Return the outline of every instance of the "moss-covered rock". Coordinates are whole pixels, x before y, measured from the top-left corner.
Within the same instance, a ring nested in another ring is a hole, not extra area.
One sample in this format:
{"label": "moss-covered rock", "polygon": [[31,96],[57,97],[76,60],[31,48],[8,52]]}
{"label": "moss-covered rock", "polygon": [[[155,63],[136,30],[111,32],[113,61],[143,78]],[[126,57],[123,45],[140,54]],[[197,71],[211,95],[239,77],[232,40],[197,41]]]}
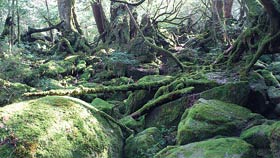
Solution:
{"label": "moss-covered rock", "polygon": [[98,98],[96,98],[91,102],[91,106],[92,105],[96,108],[107,113],[107,114],[111,115],[113,111],[114,105],[111,104],[107,102],[102,99]]}
{"label": "moss-covered rock", "polygon": [[143,130],[144,124],[144,123],[143,119],[139,120],[139,121],[134,119],[130,116],[127,116],[123,118],[118,121],[123,124],[129,128],[134,130],[135,131],[139,132]]}
{"label": "moss-covered rock", "polygon": [[226,103],[221,101],[215,100],[208,100],[200,99],[198,103],[197,103],[191,108],[186,110],[182,117],[181,121],[178,126],[177,143],[181,145],[190,143],[195,141],[199,141],[219,135],[228,136],[237,136],[243,128],[247,126],[249,123],[252,124],[256,121],[264,118],[261,115],[252,113],[251,111],[243,107],[239,106],[235,104]]}
{"label": "moss-covered rock", "polygon": [[22,98],[22,94],[28,92],[32,90],[34,90],[35,89],[24,84],[18,83],[13,83],[6,80],[4,80],[0,78],[0,106],[4,106],[4,105],[18,101],[20,101]]}
{"label": "moss-covered rock", "polygon": [[236,138],[221,138],[217,139],[212,139],[204,141],[192,143],[182,146],[169,146],[158,153],[155,157],[156,158],[256,158],[255,152],[253,146],[240,139]]}
{"label": "moss-covered rock", "polygon": [[247,103],[249,92],[250,94],[250,88],[248,82],[235,82],[233,83],[228,83],[222,86],[216,87],[214,88],[201,93],[201,98],[208,99],[218,99],[225,102],[241,105],[245,105]]}
{"label": "moss-covered rock", "polygon": [[267,92],[269,98],[272,103],[276,104],[280,103],[280,88],[270,87],[269,88]]}
{"label": "moss-covered rock", "polygon": [[127,114],[133,113],[134,112],[141,108],[141,107],[151,99],[153,98],[153,93],[151,91],[145,90],[139,90],[137,91],[136,91],[130,94],[128,98],[125,101],[126,106],[126,110]]}
{"label": "moss-covered rock", "polygon": [[67,72],[67,69],[60,64],[58,64],[58,62],[52,60],[44,64],[40,65],[39,70],[41,74],[46,76],[49,77],[56,77],[60,74],[63,74]]}
{"label": "moss-covered rock", "polygon": [[257,148],[269,148],[270,143],[269,138],[271,131],[271,126],[269,125],[264,125],[266,124],[262,125],[255,126],[246,130],[243,132],[241,134],[240,138],[255,146]]}
{"label": "moss-covered rock", "polygon": [[159,128],[164,127],[166,128],[175,127],[179,124],[181,117],[184,112],[185,108],[187,104],[187,97],[183,97],[178,99],[162,105],[155,108],[145,116],[145,127],[157,127]]}
{"label": "moss-covered rock", "polygon": [[122,151],[122,135],[118,126],[104,118],[97,110],[89,110],[90,105],[78,99],[67,97],[60,97],[55,96],[51,97],[46,97],[34,100],[8,105],[0,109],[0,141],[1,139],[0,154],[2,158],[21,158],[44,157],[59,157],[63,158],[90,157],[115,158],[120,158]]}
{"label": "moss-covered rock", "polygon": [[160,132],[160,130],[154,127],[151,127],[141,132],[134,136],[130,136],[126,141],[125,150],[125,157],[128,158],[148,158],[152,157],[159,151],[163,148],[164,141]]}
{"label": "moss-covered rock", "polygon": [[279,86],[280,84],[279,82],[271,71],[265,70],[259,70],[261,71],[257,71],[262,75],[265,80],[266,85],[269,86]]}
{"label": "moss-covered rock", "polygon": [[270,138],[269,136],[270,141],[271,145],[270,143],[271,150],[273,154],[273,157],[275,158],[279,158],[280,156],[280,121],[279,121],[275,123],[271,126],[271,131]]}
{"label": "moss-covered rock", "polygon": [[280,62],[279,61],[277,62],[273,62],[268,66],[268,70],[272,71],[273,73],[274,74],[279,75],[280,73]]}

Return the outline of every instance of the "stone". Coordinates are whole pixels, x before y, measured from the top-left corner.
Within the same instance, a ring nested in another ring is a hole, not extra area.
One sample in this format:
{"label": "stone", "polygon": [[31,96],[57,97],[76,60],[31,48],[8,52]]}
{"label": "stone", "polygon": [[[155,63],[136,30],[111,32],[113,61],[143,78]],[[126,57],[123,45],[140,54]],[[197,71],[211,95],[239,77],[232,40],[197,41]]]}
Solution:
{"label": "stone", "polygon": [[125,157],[128,158],[148,158],[152,157],[159,151],[163,148],[164,140],[161,135],[160,130],[154,127],[152,127],[147,129],[146,129],[143,131],[134,136],[130,136],[126,141],[125,150]]}
{"label": "stone", "polygon": [[248,82],[235,82],[231,83],[228,83],[224,85],[217,87],[211,89],[206,91],[202,92],[200,96],[205,99],[218,99],[225,102],[241,105],[246,105],[250,91],[250,88]]}
{"label": "stone", "polygon": [[108,114],[111,115],[113,111],[114,105],[111,104],[104,100],[99,98],[95,98],[91,103],[92,107],[93,106],[99,110],[103,111]]}
{"label": "stone", "polygon": [[8,105],[0,109],[0,136],[1,140],[0,153],[1,157],[16,157],[20,158],[43,157],[65,157],[69,158],[86,157],[108,157],[121,158],[123,145],[122,140],[123,137],[120,128],[115,124],[107,119],[96,110],[89,109],[90,105],[85,102],[78,99],[69,97],[51,96],[19,103]]}
{"label": "stone", "polygon": [[154,158],[257,158],[253,146],[242,140],[237,138],[220,138],[218,139],[212,139],[204,141],[191,143],[186,145],[180,146],[169,146],[159,152]]}
{"label": "stone", "polygon": [[187,97],[183,97],[178,99],[162,105],[155,108],[145,116],[145,127],[156,127],[161,128],[163,127],[169,129],[167,128],[177,127],[180,121],[182,114],[183,114],[186,107],[188,98]]}
{"label": "stone", "polygon": [[262,120],[263,116],[253,113],[248,109],[235,104],[226,103],[221,101],[215,100],[208,100],[200,99],[194,106],[186,110],[182,117],[178,127],[177,136],[177,144],[181,145],[186,144],[197,141],[208,139],[218,135],[227,136],[237,136],[243,130],[241,129],[245,127],[249,124],[254,124],[254,122],[258,122]]}

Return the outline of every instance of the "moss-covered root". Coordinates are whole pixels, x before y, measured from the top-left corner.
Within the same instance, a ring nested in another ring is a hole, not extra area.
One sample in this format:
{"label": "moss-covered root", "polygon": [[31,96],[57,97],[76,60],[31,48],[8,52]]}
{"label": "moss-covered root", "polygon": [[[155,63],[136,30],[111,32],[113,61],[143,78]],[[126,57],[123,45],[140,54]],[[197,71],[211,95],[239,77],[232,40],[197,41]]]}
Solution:
{"label": "moss-covered root", "polygon": [[188,87],[183,89],[171,92],[155,99],[147,103],[141,108],[135,112],[130,115],[131,117],[136,118],[137,118],[146,113],[152,109],[156,107],[164,104],[165,103],[172,101],[181,97],[186,94],[191,92],[194,88],[195,87]]}
{"label": "moss-covered root", "polygon": [[137,83],[133,84],[117,86],[106,86],[94,88],[89,88],[81,87],[73,89],[67,89],[55,90],[36,92],[28,93],[24,93],[23,96],[28,96],[26,97],[35,96],[39,96],[56,95],[63,96],[67,95],[76,96],[85,94],[102,93],[108,92],[123,91],[129,91],[145,89],[152,89],[160,87],[168,84],[172,82],[175,79],[172,77],[167,79],[159,81],[151,82],[139,83],[138,85]]}

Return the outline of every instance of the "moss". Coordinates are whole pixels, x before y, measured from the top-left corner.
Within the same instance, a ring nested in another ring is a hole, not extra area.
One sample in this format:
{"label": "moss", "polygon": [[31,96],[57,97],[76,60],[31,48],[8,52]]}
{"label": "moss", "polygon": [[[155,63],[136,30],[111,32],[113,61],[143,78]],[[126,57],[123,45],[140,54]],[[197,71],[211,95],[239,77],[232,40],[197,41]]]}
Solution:
{"label": "moss", "polygon": [[279,121],[275,123],[271,126],[271,132],[269,138],[269,139],[271,143],[270,145],[272,153],[273,153],[273,157],[277,158],[280,157],[280,121]]}
{"label": "moss", "polygon": [[0,109],[0,116],[1,120],[0,125],[0,136],[1,140],[0,153],[1,157],[5,158],[12,157],[18,158],[22,157],[26,158],[37,157],[65,157],[69,158],[74,157],[121,157],[121,153],[122,139],[121,134],[118,128],[96,113],[92,113],[80,103],[75,102],[68,98],[64,97],[45,97],[40,99],[9,105]]}
{"label": "moss", "polygon": [[22,100],[22,94],[26,92],[28,92],[33,90],[35,89],[24,84],[18,83],[13,83],[6,80],[4,80],[0,78],[0,106],[3,106],[10,103],[15,102]]}
{"label": "moss", "polygon": [[141,108],[141,107],[151,99],[153,98],[153,96],[154,92],[146,90],[140,90],[136,91],[130,94],[128,98],[125,101],[126,106],[127,110],[126,108],[126,113],[129,114],[134,112]]}
{"label": "moss", "polygon": [[201,93],[201,98],[208,99],[218,99],[225,102],[232,103],[240,105],[244,105],[247,103],[249,92],[250,94],[250,88],[248,82],[236,82],[234,83],[228,83],[222,86],[213,88],[213,89],[208,90]]}
{"label": "moss", "polygon": [[142,131],[144,126],[143,119],[139,120],[136,120],[129,116],[127,116],[123,118],[118,121],[123,124],[129,128],[139,132],[140,131]]}
{"label": "moss", "polygon": [[95,98],[91,103],[91,105],[92,105],[96,108],[107,113],[107,114],[111,115],[113,111],[114,105],[111,104],[99,98]]}
{"label": "moss", "polygon": [[253,145],[257,148],[269,148],[270,143],[269,138],[271,131],[271,126],[269,125],[259,125],[248,129],[241,133],[241,134],[240,138]]}
{"label": "moss", "polygon": [[87,64],[85,60],[80,60],[77,65],[76,67],[77,71],[83,71],[85,68],[86,70]]}
{"label": "moss", "polygon": [[51,60],[53,61],[50,61],[46,63],[41,65],[39,68],[40,73],[46,76],[51,77],[57,77],[57,75],[61,74],[66,73],[67,70],[55,61]]}
{"label": "moss", "polygon": [[243,107],[237,105],[215,100],[208,100],[200,99],[198,103],[195,104],[192,108],[188,109],[188,112],[184,114],[178,127],[177,140],[177,144],[186,144],[191,142],[198,141],[213,137],[217,135],[230,136],[236,136],[247,124],[252,123],[257,120],[263,119],[262,115],[251,113],[251,111]]}
{"label": "moss", "polygon": [[125,154],[126,158],[149,158],[154,156],[157,152],[163,148],[163,144],[164,144],[162,136],[159,129],[155,128],[156,127],[151,127],[141,132],[134,136],[129,137],[126,141],[125,150]]}
{"label": "moss", "polygon": [[159,127],[157,128],[163,127],[168,128],[173,127],[177,127],[180,121],[180,119],[185,109],[186,104],[188,99],[186,98],[188,97],[182,97],[178,99],[162,105],[154,109],[145,116],[145,127]]}
{"label": "moss", "polygon": [[158,153],[155,157],[156,158],[234,158],[256,158],[255,150],[254,150],[253,146],[240,139],[236,138],[220,138],[218,139],[212,139],[204,141],[192,143],[182,146],[170,146],[164,149]]}
{"label": "moss", "polygon": [[267,86],[276,86],[276,87],[280,85],[280,84],[279,82],[273,74],[273,73],[267,70],[261,70],[259,71],[265,80],[265,82]]}

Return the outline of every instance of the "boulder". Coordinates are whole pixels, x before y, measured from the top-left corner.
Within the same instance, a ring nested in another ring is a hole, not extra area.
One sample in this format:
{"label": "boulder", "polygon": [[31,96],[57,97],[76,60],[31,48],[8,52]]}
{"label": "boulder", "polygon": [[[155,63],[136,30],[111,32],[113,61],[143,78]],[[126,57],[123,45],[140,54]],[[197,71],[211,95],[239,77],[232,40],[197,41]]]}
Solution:
{"label": "boulder", "polygon": [[39,70],[39,71],[41,74],[51,78],[53,77],[57,77],[59,75],[64,74],[68,71],[67,70],[62,64],[57,62],[57,61],[52,60],[44,64],[40,65]]}
{"label": "boulder", "polygon": [[111,104],[104,100],[99,98],[95,98],[91,103],[91,105],[100,110],[103,111],[108,114],[111,115],[113,111],[114,105]]}
{"label": "boulder", "polygon": [[78,99],[66,97],[51,96],[29,101],[8,105],[0,109],[0,154],[2,158],[13,157],[21,158],[42,157],[65,157],[69,158],[86,157],[122,158],[122,149],[123,143],[122,138],[122,134],[118,126],[104,117],[97,109],[93,108],[88,104]]}
{"label": "boulder", "polygon": [[125,157],[128,158],[148,158],[152,157],[159,151],[163,148],[164,142],[163,136],[161,135],[160,130],[154,127],[151,127],[141,132],[134,136],[130,136],[126,141],[125,150]]}
{"label": "boulder", "polygon": [[247,102],[250,91],[250,88],[248,82],[234,82],[232,83],[228,83],[222,86],[216,87],[209,90],[205,91],[201,93],[201,98],[208,99],[218,99],[225,102],[241,105],[245,105]]}
{"label": "boulder", "polygon": [[253,146],[242,140],[237,138],[220,138],[218,139],[212,139],[204,141],[192,143],[182,146],[169,146],[159,152],[155,157],[156,158],[256,158],[255,151],[253,147]]}
{"label": "boulder", "polygon": [[280,88],[270,87],[269,86],[268,92],[268,96],[270,100],[273,104],[279,104],[280,102]]}
{"label": "boulder", "polygon": [[155,108],[145,116],[145,127],[155,127],[162,128],[162,127],[166,128],[177,127],[180,121],[182,115],[187,105],[188,97],[185,96],[178,99],[162,105]]}
{"label": "boulder", "polygon": [[271,145],[270,143],[270,145],[272,153],[274,158],[279,158],[280,156],[280,121],[279,121],[275,123],[271,126],[271,133],[269,138],[270,140]]}
{"label": "boulder", "polygon": [[279,75],[280,73],[280,62],[279,61],[277,62],[273,62],[268,66],[268,70],[272,71],[273,73],[274,74]]}
{"label": "boulder", "polygon": [[182,117],[178,127],[177,139],[177,143],[181,145],[210,138],[218,135],[229,136],[238,136],[242,129],[249,125],[262,121],[263,117],[261,115],[253,113],[249,110],[243,107],[239,106],[235,104],[226,103],[221,101],[215,100],[208,100],[200,99],[194,106],[186,110]]}

